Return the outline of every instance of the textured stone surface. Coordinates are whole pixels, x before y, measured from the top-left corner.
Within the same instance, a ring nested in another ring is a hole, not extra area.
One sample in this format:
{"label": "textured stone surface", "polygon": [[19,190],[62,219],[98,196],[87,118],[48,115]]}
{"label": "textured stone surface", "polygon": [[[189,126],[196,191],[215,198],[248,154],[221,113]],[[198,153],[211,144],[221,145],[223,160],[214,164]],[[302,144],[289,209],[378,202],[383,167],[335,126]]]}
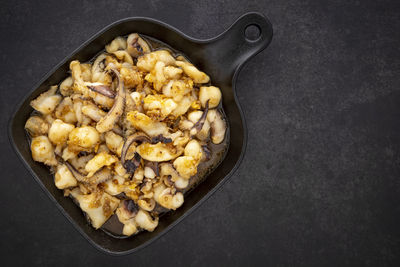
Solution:
{"label": "textured stone surface", "polygon": [[[99,266],[103,265],[164,266],[244,266],[261,265],[284,266],[395,266],[400,257],[400,154],[400,5],[398,1],[281,1],[155,1],[11,1],[3,2],[0,11],[1,54],[0,143],[1,196],[0,249],[2,261],[12,265]],[[148,16],[162,20],[195,37],[204,38],[212,37],[226,29],[235,19],[246,11],[259,11],[268,16],[274,25],[275,35],[270,47],[246,64],[238,77],[237,92],[246,116],[249,133],[248,149],[241,167],[223,187],[180,224],[149,246],[131,255],[117,258],[105,255],[92,247],[61,214],[23,167],[10,147],[6,131],[6,126],[12,110],[20,98],[50,69],[89,37],[113,21],[129,16]]]}

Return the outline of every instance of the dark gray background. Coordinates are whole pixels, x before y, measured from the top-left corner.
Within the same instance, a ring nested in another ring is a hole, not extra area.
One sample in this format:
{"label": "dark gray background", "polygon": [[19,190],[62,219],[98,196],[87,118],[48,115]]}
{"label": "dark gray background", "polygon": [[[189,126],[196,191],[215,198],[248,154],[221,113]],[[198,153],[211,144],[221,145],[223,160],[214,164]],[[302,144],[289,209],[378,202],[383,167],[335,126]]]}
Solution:
{"label": "dark gray background", "polygon": [[[0,11],[0,49],[1,67],[0,126],[1,216],[0,227],[1,261],[13,265],[99,265],[227,266],[259,265],[288,266],[395,266],[400,257],[400,182],[399,178],[400,112],[400,1],[281,1],[156,1],[103,1],[2,1]],[[195,37],[202,38],[212,37],[226,29],[235,19],[246,11],[259,11],[269,17],[274,26],[275,35],[270,47],[245,65],[238,78],[237,93],[244,110],[249,130],[248,148],[242,165],[229,181],[204,204],[172,230],[149,246],[131,255],[117,258],[105,255],[91,246],[60,213],[24,168],[10,147],[6,131],[7,123],[15,104],[50,69],[92,35],[110,23],[129,16],[148,16],[162,20]]]}

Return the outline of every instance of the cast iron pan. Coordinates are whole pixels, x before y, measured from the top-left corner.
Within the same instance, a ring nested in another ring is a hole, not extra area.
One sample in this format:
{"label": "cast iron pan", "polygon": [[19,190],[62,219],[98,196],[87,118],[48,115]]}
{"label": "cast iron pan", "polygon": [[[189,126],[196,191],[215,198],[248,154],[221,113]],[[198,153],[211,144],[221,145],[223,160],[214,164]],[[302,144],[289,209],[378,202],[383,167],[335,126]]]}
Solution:
{"label": "cast iron pan", "polygon": [[[166,24],[153,19],[136,17],[124,19],[111,24],[86,42],[52,70],[30,91],[19,105],[10,121],[9,136],[15,150],[24,164],[55,204],[76,228],[89,242],[102,251],[115,255],[121,255],[133,252],[154,240],[170,229],[197,207],[230,177],[237,168],[243,156],[247,139],[247,132],[242,112],[236,97],[235,88],[235,82],[239,69],[247,60],[267,47],[271,40],[273,33],[271,24],[264,16],[258,13],[247,13],[239,18],[230,28],[218,36],[208,40],[200,40],[192,38]],[[53,177],[45,165],[33,161],[24,127],[25,122],[33,110],[28,103],[51,86],[58,83],[67,77],[71,60],[77,60],[84,62],[92,58],[116,37],[126,35],[133,32],[137,32],[157,39],[182,52],[198,67],[210,76],[213,84],[221,88],[223,99],[223,107],[230,125],[230,144],[225,158],[215,170],[185,198],[185,202],[178,210],[168,213],[161,218],[158,226],[154,232],[143,232],[130,238],[117,239],[100,230],[96,230],[89,225],[78,206],[73,203],[70,198],[65,198],[62,191],[56,188],[53,181]],[[254,40],[247,39],[245,35],[245,29],[251,25],[256,26],[260,32],[259,37]]]}

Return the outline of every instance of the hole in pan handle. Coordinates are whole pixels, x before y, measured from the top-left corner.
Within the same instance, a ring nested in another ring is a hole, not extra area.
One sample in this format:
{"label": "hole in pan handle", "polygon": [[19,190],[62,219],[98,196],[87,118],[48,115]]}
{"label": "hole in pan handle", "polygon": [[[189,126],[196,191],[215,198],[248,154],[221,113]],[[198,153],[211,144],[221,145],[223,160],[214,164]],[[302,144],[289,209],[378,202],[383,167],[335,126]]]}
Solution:
{"label": "hole in pan handle", "polygon": [[243,15],[224,32],[210,41],[207,45],[206,50],[207,55],[215,62],[215,66],[224,66],[223,70],[218,70],[221,79],[226,78],[226,75],[232,77],[242,64],[246,62],[250,58],[264,49],[268,46],[272,39],[273,33],[272,25],[266,17],[260,13],[252,12]]}

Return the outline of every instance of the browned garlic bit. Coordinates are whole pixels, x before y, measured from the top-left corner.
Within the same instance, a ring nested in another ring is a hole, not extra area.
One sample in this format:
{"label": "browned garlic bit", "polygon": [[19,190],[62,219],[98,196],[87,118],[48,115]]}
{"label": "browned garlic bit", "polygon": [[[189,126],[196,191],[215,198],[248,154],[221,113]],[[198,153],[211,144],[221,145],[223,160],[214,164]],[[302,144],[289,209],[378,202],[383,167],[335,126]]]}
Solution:
{"label": "browned garlic bit", "polygon": [[181,56],[176,57],[168,50],[162,48],[152,52],[152,46],[136,32],[126,37],[118,37],[105,47],[105,51],[97,56],[91,63],[82,63],[76,60],[70,62],[70,75],[57,86],[53,86],[32,101],[31,105],[35,111],[26,122],[25,127],[31,138],[31,150],[33,159],[49,166],[54,172],[54,180],[56,187],[73,198],[84,212],[94,228],[98,229],[114,214],[123,225],[122,234],[128,236],[135,234],[142,230],[153,231],[157,226],[161,212],[178,209],[184,202],[184,194],[191,185],[191,180],[198,172],[200,164],[212,158],[212,144],[221,144],[225,139],[227,126],[220,103],[222,96],[220,89],[210,84],[210,77]]}

